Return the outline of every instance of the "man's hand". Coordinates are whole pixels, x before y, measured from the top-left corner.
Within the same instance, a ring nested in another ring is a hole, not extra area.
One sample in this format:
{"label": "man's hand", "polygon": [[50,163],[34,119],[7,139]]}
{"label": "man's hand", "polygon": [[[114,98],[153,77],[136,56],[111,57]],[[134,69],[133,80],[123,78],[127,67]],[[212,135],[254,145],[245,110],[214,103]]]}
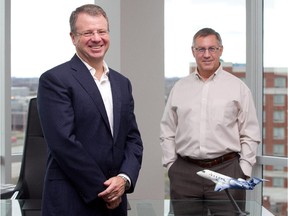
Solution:
{"label": "man's hand", "polygon": [[106,203],[106,207],[109,209],[113,209],[118,207],[122,201],[121,197],[113,201],[107,202]]}
{"label": "man's hand", "polygon": [[98,197],[101,197],[106,203],[107,208],[112,209],[118,207],[122,200],[121,199],[123,193],[124,195],[126,182],[122,177],[116,176],[114,177],[113,177],[104,182],[104,184],[107,188],[105,190],[98,194]]}

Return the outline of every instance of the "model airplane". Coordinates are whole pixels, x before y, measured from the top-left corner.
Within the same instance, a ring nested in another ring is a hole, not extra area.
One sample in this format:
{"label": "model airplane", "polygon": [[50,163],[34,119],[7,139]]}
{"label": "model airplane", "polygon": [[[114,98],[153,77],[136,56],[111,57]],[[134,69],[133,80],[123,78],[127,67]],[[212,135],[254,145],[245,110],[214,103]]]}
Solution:
{"label": "model airplane", "polygon": [[246,180],[240,178],[236,179],[224,175],[210,170],[204,169],[206,170],[204,170],[197,172],[198,175],[209,180],[210,180],[217,184],[216,185],[214,191],[221,191],[227,189],[238,189],[253,190],[255,186],[261,182],[265,181],[269,181],[267,180],[254,177],[246,181]]}

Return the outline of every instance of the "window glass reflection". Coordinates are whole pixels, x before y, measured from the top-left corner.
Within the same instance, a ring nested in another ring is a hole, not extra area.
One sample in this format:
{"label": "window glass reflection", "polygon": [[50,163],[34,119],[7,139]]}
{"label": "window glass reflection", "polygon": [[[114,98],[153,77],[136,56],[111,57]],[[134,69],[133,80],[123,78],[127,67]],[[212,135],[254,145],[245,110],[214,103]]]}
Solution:
{"label": "window glass reflection", "polygon": [[278,216],[286,216],[287,214],[287,199],[288,195],[287,188],[287,173],[288,167],[278,166],[265,166],[264,173],[265,179],[270,180],[266,182],[265,183],[263,189],[263,206],[266,208],[275,215]]}
{"label": "window glass reflection", "polygon": [[[22,154],[25,135],[27,116],[28,104],[31,98],[37,96],[38,81],[38,77],[45,71],[71,58],[75,50],[69,35],[69,17],[72,11],[77,7],[86,3],[93,3],[93,0],[77,0],[69,1],[45,0],[41,1],[37,0],[29,0],[25,1],[19,0],[12,0],[11,3],[11,142],[7,144],[7,148],[11,148],[11,155],[5,155],[5,160],[14,162],[5,164],[7,170],[11,170],[11,176],[6,177],[9,183],[15,184],[17,181],[21,164],[21,157],[18,156]],[[20,40],[19,32],[23,33]],[[35,8],[41,8],[36,11]]]}
{"label": "window glass reflection", "polygon": [[[263,99],[266,103],[263,103],[263,109],[265,112],[265,120],[263,123],[263,128],[265,128],[265,136],[263,136],[263,154],[270,156],[274,156],[288,159],[287,158],[288,154],[287,138],[288,128],[287,124],[288,116],[287,97],[288,93],[287,84],[288,66],[285,52],[288,48],[287,43],[281,43],[281,46],[275,46],[275,32],[280,31],[275,25],[275,23],[280,23],[284,20],[288,20],[288,16],[286,11],[288,7],[288,1],[284,0],[264,0],[264,71],[263,77],[264,79],[264,92]],[[264,178],[271,180],[267,182],[263,188],[263,205],[273,213],[278,216],[287,215],[287,211],[288,183],[287,179],[288,171],[287,167],[276,166],[264,166]],[[286,27],[281,33],[286,35],[288,31]]]}

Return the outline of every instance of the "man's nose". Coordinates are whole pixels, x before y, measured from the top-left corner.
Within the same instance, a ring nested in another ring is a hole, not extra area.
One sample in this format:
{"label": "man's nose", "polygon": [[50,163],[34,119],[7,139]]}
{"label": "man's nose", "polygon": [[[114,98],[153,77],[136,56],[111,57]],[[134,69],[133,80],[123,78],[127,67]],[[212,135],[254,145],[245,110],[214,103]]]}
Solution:
{"label": "man's nose", "polygon": [[93,32],[93,34],[91,38],[93,40],[99,40],[101,38],[98,32]]}

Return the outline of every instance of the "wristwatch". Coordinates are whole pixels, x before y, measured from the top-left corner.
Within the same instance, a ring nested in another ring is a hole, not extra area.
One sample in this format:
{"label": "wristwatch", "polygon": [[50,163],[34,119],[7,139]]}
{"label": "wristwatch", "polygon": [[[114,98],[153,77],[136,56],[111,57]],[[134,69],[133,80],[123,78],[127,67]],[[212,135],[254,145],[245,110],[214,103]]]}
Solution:
{"label": "wristwatch", "polygon": [[117,175],[120,177],[125,181],[125,190],[128,190],[130,187],[130,183],[128,179],[124,176],[122,175]]}

